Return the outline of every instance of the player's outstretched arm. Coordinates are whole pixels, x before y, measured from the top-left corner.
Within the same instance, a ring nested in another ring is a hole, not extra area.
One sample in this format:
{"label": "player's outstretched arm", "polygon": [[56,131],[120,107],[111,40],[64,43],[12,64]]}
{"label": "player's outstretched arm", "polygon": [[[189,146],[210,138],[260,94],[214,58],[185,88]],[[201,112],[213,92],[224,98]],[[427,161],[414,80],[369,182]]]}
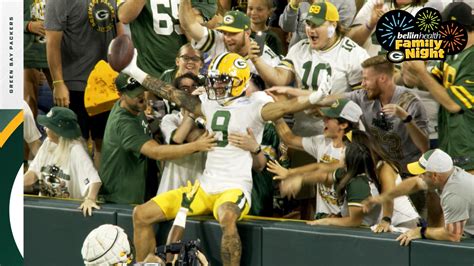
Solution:
{"label": "player's outstretched arm", "polygon": [[203,37],[207,29],[199,23],[193,10],[191,4],[191,0],[180,0],[179,11],[179,16],[180,24],[183,29],[194,41],[199,42]]}
{"label": "player's outstretched arm", "polygon": [[199,98],[188,93],[184,91],[176,89],[172,85],[152,76],[148,75],[143,82],[142,85],[151,92],[156,95],[162,98],[166,99],[175,103],[179,106],[184,108],[197,116],[202,116],[201,105]]}

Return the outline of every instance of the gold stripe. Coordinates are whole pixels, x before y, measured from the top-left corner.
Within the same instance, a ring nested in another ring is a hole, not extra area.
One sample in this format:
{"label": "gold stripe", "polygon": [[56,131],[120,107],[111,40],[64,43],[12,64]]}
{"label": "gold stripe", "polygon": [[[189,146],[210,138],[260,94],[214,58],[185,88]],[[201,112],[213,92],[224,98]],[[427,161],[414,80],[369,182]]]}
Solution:
{"label": "gold stripe", "polygon": [[8,124],[2,132],[0,132],[0,147],[1,149],[7,140],[11,135],[18,127],[23,121],[23,110],[21,110]]}
{"label": "gold stripe", "polygon": [[474,98],[472,94],[470,93],[469,92],[464,86],[454,86],[458,89],[473,103],[474,103]]}
{"label": "gold stripe", "polygon": [[432,70],[431,73],[437,77],[437,78],[442,79],[442,73],[443,75],[442,71],[435,66]]}
{"label": "gold stripe", "polygon": [[469,109],[473,108],[472,107],[472,106],[469,102],[458,90],[458,87],[460,86],[450,86],[450,89],[455,96]]}
{"label": "gold stripe", "polygon": [[211,49],[213,42],[214,44],[215,35],[214,31],[208,29],[208,37],[201,50],[204,52],[206,52]]}
{"label": "gold stripe", "polygon": [[294,68],[293,64],[290,62],[285,60],[281,60],[283,61],[280,61],[279,66],[284,66],[289,68],[292,69]]}
{"label": "gold stripe", "polygon": [[245,215],[244,218],[245,219],[259,220],[270,221],[281,221],[283,222],[287,221],[300,222],[305,222],[308,220],[303,220],[289,219],[281,218],[269,217],[257,216],[249,215]]}

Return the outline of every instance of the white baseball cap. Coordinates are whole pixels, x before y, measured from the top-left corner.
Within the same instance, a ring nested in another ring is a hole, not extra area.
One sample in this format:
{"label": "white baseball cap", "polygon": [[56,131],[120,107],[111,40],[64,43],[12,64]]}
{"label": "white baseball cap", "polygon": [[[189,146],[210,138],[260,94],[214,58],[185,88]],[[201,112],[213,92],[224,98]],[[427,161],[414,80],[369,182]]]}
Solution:
{"label": "white baseball cap", "polygon": [[443,151],[439,149],[432,149],[424,153],[417,162],[414,162],[407,165],[408,170],[411,174],[418,175],[423,173],[428,172],[442,173],[450,171],[453,167],[453,163],[452,159],[448,154]]}
{"label": "white baseball cap", "polygon": [[347,120],[355,123],[359,122],[362,111],[360,107],[354,102],[348,99],[341,98],[343,99],[339,99],[332,104],[331,107],[321,108],[321,112],[322,112],[324,116],[334,118],[343,118]]}

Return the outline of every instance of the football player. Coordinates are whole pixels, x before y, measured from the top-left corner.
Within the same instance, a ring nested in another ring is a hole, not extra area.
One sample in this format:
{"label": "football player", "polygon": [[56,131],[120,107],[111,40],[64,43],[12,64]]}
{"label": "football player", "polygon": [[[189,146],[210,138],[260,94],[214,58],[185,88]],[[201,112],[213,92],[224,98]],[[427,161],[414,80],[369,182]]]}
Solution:
{"label": "football player", "polygon": [[[189,215],[199,215],[212,213],[222,226],[223,233],[221,248],[221,254],[224,265],[239,265],[242,248],[236,225],[237,220],[241,219],[249,210],[251,197],[252,181],[251,171],[252,163],[251,152],[245,151],[230,144],[227,137],[230,132],[243,133],[250,127],[259,142],[261,142],[265,121],[281,118],[285,114],[300,111],[315,105],[330,92],[323,90],[318,90],[310,95],[300,96],[286,101],[272,102],[271,98],[263,92],[256,92],[247,97],[245,93],[249,83],[250,75],[250,67],[246,60],[237,54],[226,52],[215,57],[209,67],[206,84],[207,93],[197,97],[176,89],[158,79],[147,74],[136,66],[136,55],[130,64],[122,71],[132,76],[146,88],[158,96],[172,101],[196,115],[205,117],[207,130],[214,132],[217,138],[217,147],[208,152],[204,173],[200,179],[201,185],[194,201],[191,205]],[[182,192],[181,188],[157,196],[146,203],[136,207],[134,211],[134,242],[137,249],[137,259],[142,260],[148,253],[153,251],[156,245],[153,227],[154,223],[172,219],[176,216],[179,210]]]}

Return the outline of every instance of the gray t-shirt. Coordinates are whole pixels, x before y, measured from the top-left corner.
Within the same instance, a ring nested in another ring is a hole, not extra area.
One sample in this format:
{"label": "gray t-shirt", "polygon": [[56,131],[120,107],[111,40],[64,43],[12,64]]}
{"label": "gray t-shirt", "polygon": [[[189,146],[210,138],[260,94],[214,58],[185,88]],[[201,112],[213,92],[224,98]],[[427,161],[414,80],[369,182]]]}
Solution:
{"label": "gray t-shirt", "polygon": [[63,35],[61,45],[62,67],[63,77],[69,89],[75,91],[84,91],[86,86],[87,80],[90,73],[98,61],[102,59],[106,61],[108,45],[115,35],[116,37],[117,7],[115,0],[103,0],[99,1],[85,0],[66,1],[64,0],[48,0],[45,13],[45,26],[46,30],[55,31],[62,31]]}
{"label": "gray t-shirt", "polygon": [[445,222],[447,224],[467,220],[463,230],[472,236],[474,236],[474,176],[466,172],[462,169],[458,167],[455,167],[454,171],[448,179],[447,183],[446,183],[440,196]]}
{"label": "gray t-shirt", "polygon": [[[368,100],[366,90],[356,90],[358,91],[349,92],[345,94],[347,98],[353,101],[359,105],[363,112],[361,120],[366,130],[385,150],[392,160],[398,161],[401,165],[403,169],[402,173],[408,173],[406,166],[407,164],[418,160],[422,154],[410,137],[408,133],[407,126],[398,117],[385,115],[381,115],[382,106],[379,100]],[[390,103],[397,104],[406,110],[412,117],[418,127],[426,134],[428,134],[428,120],[426,111],[420,99],[407,88],[400,86],[396,86],[393,96]]]}

